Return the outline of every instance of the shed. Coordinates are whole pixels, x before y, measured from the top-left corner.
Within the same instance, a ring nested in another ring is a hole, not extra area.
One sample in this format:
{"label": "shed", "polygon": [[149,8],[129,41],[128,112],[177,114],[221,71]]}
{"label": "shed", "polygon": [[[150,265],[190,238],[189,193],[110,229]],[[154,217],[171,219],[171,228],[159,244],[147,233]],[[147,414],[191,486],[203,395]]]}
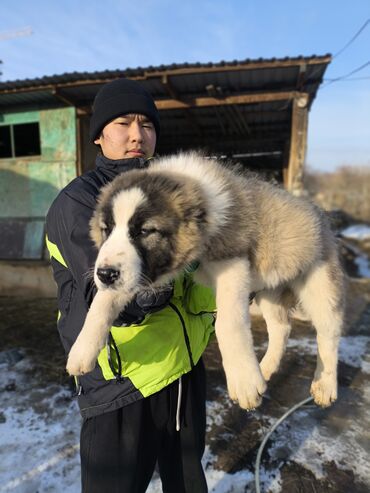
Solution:
{"label": "shed", "polygon": [[97,92],[106,83],[122,76],[137,80],[153,95],[161,116],[161,136],[157,146],[158,153],[162,155],[189,149],[201,149],[209,155],[216,155],[236,160],[246,167],[275,177],[294,193],[299,193],[302,188],[302,174],[306,150],[308,114],[331,57],[331,55],[275,59],[264,59],[211,63],[182,64],[88,73],[73,73],[0,83],[0,236],[0,265],[1,271],[0,294],[10,294],[21,287],[30,287],[35,293],[50,292],[50,285],[40,273],[47,265],[43,240],[45,215],[51,202],[61,188],[77,175],[93,167],[96,148],[88,140],[88,128],[92,102]]}

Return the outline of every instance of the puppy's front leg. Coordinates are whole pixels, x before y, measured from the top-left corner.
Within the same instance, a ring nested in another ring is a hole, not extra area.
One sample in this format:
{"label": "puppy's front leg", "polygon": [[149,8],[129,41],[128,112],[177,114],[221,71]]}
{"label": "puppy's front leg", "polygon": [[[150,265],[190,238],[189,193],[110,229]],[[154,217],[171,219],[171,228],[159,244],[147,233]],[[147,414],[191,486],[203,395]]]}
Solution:
{"label": "puppy's front leg", "polygon": [[258,406],[262,400],[262,395],[266,389],[266,384],[263,377],[254,351],[252,334],[250,328],[249,307],[248,303],[250,290],[250,276],[249,263],[247,259],[242,258],[219,262],[213,262],[207,265],[207,273],[214,278],[216,293],[217,316],[216,323],[216,334],[222,358],[227,381],[228,391],[231,399],[238,401],[241,408],[252,409]]}
{"label": "puppy's front leg", "polygon": [[99,353],[106,343],[107,337],[112,324],[120,312],[130,300],[117,295],[117,291],[110,289],[98,290],[89,309],[84,325],[69,354],[66,368],[69,374],[77,376],[90,372],[94,369]]}

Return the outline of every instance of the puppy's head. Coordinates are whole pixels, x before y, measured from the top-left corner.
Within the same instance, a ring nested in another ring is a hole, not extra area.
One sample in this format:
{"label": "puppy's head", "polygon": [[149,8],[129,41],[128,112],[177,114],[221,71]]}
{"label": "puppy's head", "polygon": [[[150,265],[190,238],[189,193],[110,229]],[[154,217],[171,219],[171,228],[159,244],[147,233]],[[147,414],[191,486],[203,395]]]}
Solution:
{"label": "puppy's head", "polygon": [[190,263],[199,258],[201,253],[207,219],[206,209],[201,192],[194,183],[179,176],[173,176],[165,172],[150,173],[145,170],[125,172],[102,190],[97,209],[91,221],[91,236],[99,250],[94,273],[94,279],[99,289],[113,288],[122,290],[132,294],[143,286],[163,284],[173,278]]}

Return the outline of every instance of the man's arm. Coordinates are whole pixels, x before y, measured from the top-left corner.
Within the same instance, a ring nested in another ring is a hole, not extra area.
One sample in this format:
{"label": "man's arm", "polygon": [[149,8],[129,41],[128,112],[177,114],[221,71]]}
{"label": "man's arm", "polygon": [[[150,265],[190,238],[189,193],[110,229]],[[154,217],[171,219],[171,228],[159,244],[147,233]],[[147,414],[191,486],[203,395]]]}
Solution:
{"label": "man's arm", "polygon": [[93,279],[93,270],[98,251],[89,236],[89,222],[92,216],[93,212],[92,208],[72,198],[67,194],[62,192],[49,210],[46,221],[46,227],[48,240],[54,244],[58,250],[66,266],[69,270],[76,284],[77,289],[83,294],[88,309],[96,292],[96,288]]}

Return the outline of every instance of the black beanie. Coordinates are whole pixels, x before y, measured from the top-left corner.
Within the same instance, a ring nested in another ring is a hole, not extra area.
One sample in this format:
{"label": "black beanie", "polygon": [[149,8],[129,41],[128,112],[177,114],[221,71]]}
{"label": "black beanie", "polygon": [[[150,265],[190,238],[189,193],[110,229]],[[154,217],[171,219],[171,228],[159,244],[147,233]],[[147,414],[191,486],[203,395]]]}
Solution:
{"label": "black beanie", "polygon": [[96,95],[93,105],[93,113],[90,120],[90,140],[93,142],[98,138],[105,125],[117,117],[127,114],[141,114],[147,116],[153,124],[155,128],[157,139],[158,140],[160,129],[159,114],[152,97],[139,83],[133,80],[123,79],[117,79],[103,86]]}

